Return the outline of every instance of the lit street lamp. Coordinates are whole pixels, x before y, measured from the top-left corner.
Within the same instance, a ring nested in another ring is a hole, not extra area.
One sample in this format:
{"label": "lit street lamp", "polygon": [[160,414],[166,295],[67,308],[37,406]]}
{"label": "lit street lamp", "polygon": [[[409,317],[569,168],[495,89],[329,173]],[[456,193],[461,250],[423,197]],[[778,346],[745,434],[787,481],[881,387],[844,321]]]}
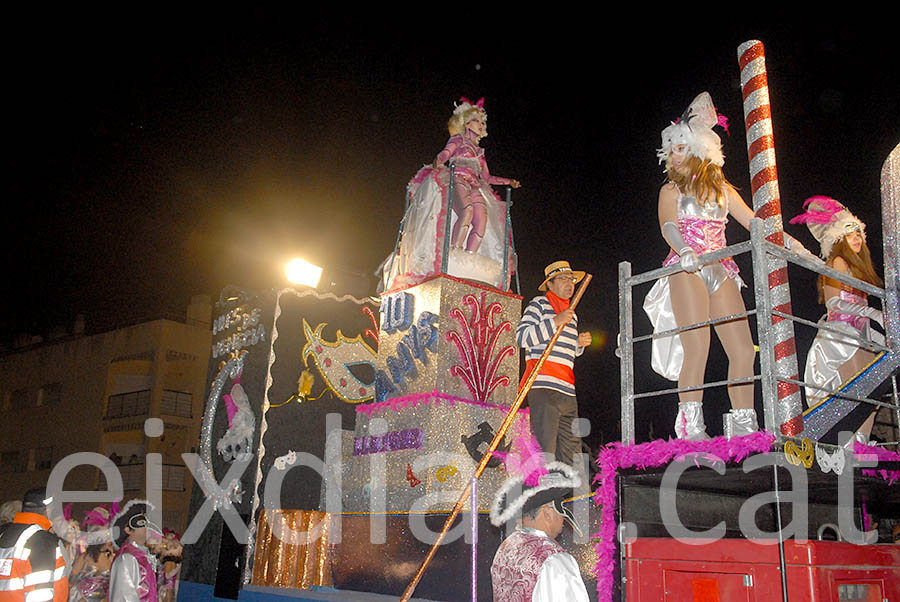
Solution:
{"label": "lit street lamp", "polygon": [[294,284],[303,285],[313,288],[317,287],[323,271],[321,267],[309,263],[299,258],[294,258],[286,264],[285,271],[288,281]]}

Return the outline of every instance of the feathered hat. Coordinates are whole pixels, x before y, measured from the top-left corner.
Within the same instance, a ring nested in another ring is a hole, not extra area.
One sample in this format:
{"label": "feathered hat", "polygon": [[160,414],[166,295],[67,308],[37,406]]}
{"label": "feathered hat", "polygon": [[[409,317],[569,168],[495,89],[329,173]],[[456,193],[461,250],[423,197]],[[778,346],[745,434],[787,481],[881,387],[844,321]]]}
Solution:
{"label": "feathered hat", "polygon": [[825,196],[814,196],[807,199],[803,206],[805,212],[791,219],[789,223],[793,224],[802,223],[806,224],[810,232],[820,244],[820,256],[824,259],[828,259],[834,244],[850,232],[858,231],[865,242],[865,224],[849,211],[845,206],[835,199]]}
{"label": "feathered hat", "polygon": [[708,160],[721,167],[725,163],[720,138],[712,129],[716,124],[728,131],[728,121],[726,117],[717,113],[716,109],[708,92],[703,92],[695,98],[677,121],[673,122],[661,132],[662,146],[657,152],[659,163],[663,163],[668,157],[675,146],[684,145],[688,146],[688,153],[701,159]]}
{"label": "feathered hat", "polygon": [[463,113],[471,109],[477,109],[480,111],[485,122],[487,121],[487,114],[484,108],[484,99],[483,97],[474,102],[465,97],[461,97],[457,103],[454,103],[454,107],[453,115],[455,116]]}
{"label": "feathered hat", "polygon": [[508,522],[523,512],[527,512],[550,502],[554,502],[554,509],[566,518],[575,527],[574,516],[561,504],[581,483],[580,477],[572,467],[557,461],[545,463],[543,452],[534,437],[526,420],[521,420],[509,453],[493,452],[505,460],[507,472],[512,474],[501,486],[496,495],[490,511],[490,520],[493,525],[500,526]]}
{"label": "feathered hat", "polygon": [[112,527],[115,538],[113,544],[117,549],[123,545],[128,538],[128,534],[125,530],[126,527],[133,530],[139,529],[145,527],[148,531],[162,536],[162,530],[155,523],[151,522],[148,514],[150,510],[155,510],[155,506],[150,501],[139,499],[132,499],[123,506],[120,512],[114,516],[111,522]]}

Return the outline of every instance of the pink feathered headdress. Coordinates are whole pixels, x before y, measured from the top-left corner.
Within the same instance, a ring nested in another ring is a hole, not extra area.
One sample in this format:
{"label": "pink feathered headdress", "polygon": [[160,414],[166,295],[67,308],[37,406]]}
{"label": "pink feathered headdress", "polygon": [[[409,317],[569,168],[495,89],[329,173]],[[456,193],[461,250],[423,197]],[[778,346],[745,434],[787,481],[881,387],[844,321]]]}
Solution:
{"label": "pink feathered headdress", "polygon": [[806,224],[811,233],[820,244],[820,254],[822,258],[827,260],[830,255],[833,245],[851,231],[859,230],[865,242],[865,224],[849,211],[838,201],[830,197],[818,195],[808,198],[803,205],[805,212],[791,219],[789,223],[794,224],[801,223]]}

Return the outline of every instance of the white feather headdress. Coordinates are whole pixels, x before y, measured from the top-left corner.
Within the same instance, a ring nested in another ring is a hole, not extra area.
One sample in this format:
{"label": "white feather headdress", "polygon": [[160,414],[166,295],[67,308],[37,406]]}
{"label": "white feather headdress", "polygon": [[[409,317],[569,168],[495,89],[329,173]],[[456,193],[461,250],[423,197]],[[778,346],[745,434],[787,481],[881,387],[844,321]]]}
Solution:
{"label": "white feather headdress", "polygon": [[680,119],[665,128],[661,133],[662,147],[656,151],[660,164],[666,160],[675,146],[684,145],[688,146],[688,153],[701,159],[707,159],[720,167],[725,164],[720,137],[711,129],[717,125],[721,125],[727,129],[727,119],[717,113],[716,109],[708,92],[703,92],[696,97],[685,111]]}

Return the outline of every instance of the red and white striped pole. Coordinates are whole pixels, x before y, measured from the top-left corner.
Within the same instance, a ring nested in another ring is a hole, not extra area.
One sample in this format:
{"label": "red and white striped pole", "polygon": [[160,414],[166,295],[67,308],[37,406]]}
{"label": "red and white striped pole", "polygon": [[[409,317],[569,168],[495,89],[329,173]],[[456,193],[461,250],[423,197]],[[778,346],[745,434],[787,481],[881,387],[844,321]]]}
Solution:
{"label": "red and white striped pole", "polygon": [[[763,219],[763,236],[769,241],[780,246],[784,246],[783,225],[775,156],[771,110],[769,97],[764,47],[760,41],[750,40],[739,46],[738,50],[749,162],[753,207],[756,217]],[[772,315],[772,343],[774,347],[774,376],[799,380],[793,325],[792,321]],[[799,387],[776,379],[777,395],[775,406],[775,417],[783,436],[794,436],[803,432],[802,401]],[[765,254],[772,309],[788,314],[792,314],[786,261]]]}

